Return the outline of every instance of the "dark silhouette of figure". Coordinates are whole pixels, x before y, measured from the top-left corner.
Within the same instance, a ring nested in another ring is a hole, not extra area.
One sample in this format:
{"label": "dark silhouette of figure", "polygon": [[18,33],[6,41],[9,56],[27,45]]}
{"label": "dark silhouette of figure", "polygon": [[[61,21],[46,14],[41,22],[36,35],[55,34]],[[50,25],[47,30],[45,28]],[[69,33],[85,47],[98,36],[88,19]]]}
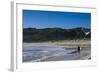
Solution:
{"label": "dark silhouette of figure", "polygon": [[81,47],[79,46],[78,45],[77,50],[80,54]]}

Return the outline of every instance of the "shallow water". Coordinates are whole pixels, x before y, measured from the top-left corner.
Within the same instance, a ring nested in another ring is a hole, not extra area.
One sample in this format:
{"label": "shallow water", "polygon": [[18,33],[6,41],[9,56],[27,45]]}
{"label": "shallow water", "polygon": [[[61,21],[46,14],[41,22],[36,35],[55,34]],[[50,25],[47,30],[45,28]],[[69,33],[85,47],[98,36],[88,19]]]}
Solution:
{"label": "shallow water", "polygon": [[80,59],[80,57],[86,56],[91,54],[90,53],[89,51],[83,51],[79,53],[81,54],[78,54],[76,49],[74,48],[68,48],[70,49],[66,48],[68,49],[62,48],[58,48],[44,47],[33,47],[31,48],[24,48],[23,51],[23,62],[35,62],[48,61],[51,57],[52,59],[51,58],[52,62],[54,60],[55,61],[60,59],[63,60],[75,60]]}

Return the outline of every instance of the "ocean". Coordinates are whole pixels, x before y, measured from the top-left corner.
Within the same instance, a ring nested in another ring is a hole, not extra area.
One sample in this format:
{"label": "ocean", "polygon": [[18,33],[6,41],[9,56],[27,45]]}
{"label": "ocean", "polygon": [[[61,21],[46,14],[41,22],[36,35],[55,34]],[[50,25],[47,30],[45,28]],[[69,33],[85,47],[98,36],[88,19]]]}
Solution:
{"label": "ocean", "polygon": [[55,48],[51,47],[31,47],[29,48],[23,48],[23,55],[22,59],[23,57],[23,62],[36,62],[51,61],[66,60],[80,60],[81,57],[90,56],[91,52],[89,51],[81,51],[80,53],[76,51],[78,50],[75,48],[63,48],[53,47]]}

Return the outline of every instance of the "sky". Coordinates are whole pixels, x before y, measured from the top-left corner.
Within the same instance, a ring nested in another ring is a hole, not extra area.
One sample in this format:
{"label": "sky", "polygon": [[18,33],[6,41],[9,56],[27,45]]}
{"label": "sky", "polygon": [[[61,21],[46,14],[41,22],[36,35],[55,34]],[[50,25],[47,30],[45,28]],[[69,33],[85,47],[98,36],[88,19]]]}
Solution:
{"label": "sky", "polygon": [[67,29],[80,27],[89,28],[91,27],[91,13],[84,13],[70,12],[62,12],[50,11],[46,11],[32,10],[23,10],[23,28],[31,28],[29,27],[34,28],[40,29],[45,28],[53,28],[57,27],[58,28],[62,28]]}

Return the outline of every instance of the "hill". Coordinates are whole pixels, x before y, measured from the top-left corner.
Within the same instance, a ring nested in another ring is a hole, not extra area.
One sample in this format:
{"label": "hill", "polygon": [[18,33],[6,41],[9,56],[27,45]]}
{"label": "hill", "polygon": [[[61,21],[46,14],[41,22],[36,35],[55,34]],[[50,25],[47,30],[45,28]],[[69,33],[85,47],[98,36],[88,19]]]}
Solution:
{"label": "hill", "polygon": [[70,40],[82,39],[87,38],[85,39],[90,39],[91,38],[91,34],[90,29],[86,28],[79,27],[79,28],[66,29],[58,28],[46,28],[42,29],[30,28],[24,28],[23,31],[23,41],[26,42],[34,42],[49,41],[54,41],[63,40],[67,40],[72,39]]}

